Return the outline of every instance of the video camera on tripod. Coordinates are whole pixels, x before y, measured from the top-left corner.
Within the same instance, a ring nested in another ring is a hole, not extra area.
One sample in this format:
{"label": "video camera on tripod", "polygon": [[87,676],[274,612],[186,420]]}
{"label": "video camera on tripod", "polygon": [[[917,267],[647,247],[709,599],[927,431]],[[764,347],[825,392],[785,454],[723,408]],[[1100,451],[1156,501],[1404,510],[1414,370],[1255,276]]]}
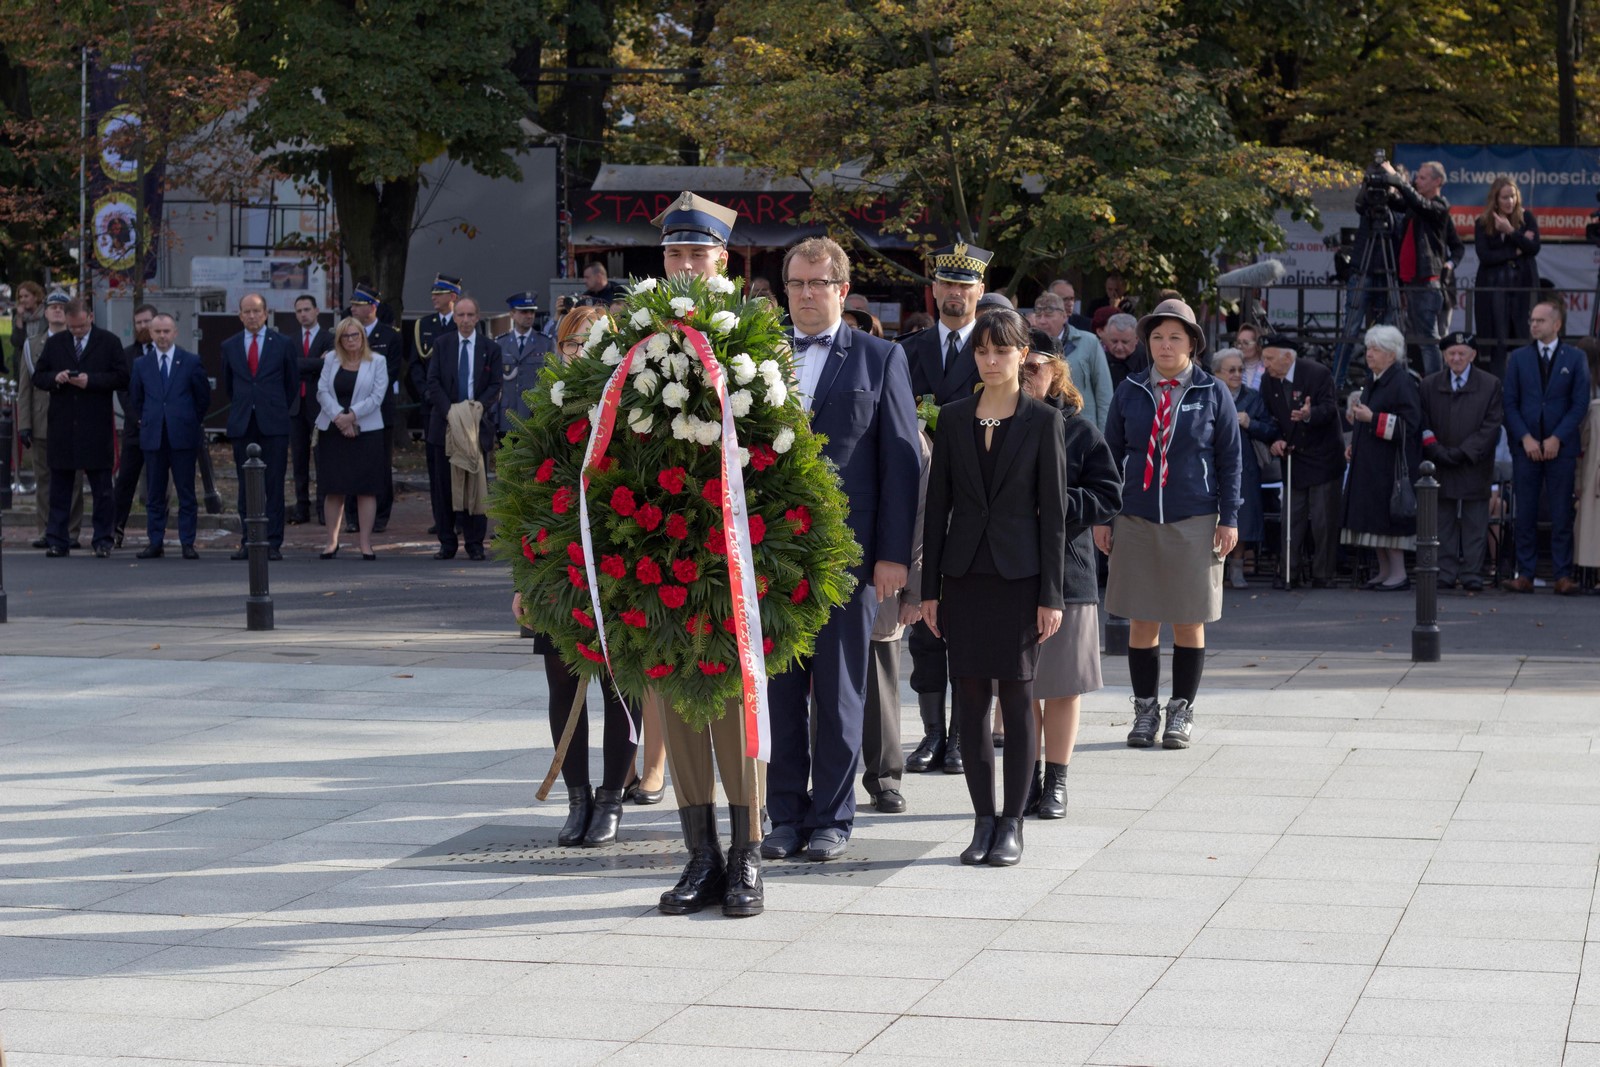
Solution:
{"label": "video camera on tripod", "polygon": [[1360,213],[1363,219],[1375,230],[1388,233],[1392,221],[1391,216],[1390,193],[1395,181],[1394,175],[1384,167],[1386,156],[1385,150],[1379,149],[1374,152],[1373,164],[1364,172],[1362,185],[1365,196],[1361,197]]}

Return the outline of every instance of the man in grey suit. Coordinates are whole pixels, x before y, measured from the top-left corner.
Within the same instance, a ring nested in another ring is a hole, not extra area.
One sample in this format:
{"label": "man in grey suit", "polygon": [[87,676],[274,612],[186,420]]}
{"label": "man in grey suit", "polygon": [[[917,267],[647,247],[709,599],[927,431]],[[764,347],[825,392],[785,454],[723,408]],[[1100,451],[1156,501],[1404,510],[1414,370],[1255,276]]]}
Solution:
{"label": "man in grey suit", "polygon": [[245,482],[243,469],[249,444],[259,444],[266,469],[266,514],[268,526],[269,559],[280,561],[285,521],[285,489],[292,411],[298,398],[301,379],[296,354],[287,337],[266,326],[267,314],[265,298],[252,292],[241,299],[238,314],[244,330],[222,342],[222,381],[231,403],[226,431],[232,443],[238,476],[238,504],[241,526],[241,547],[229,558],[240,561],[249,558],[244,545]]}

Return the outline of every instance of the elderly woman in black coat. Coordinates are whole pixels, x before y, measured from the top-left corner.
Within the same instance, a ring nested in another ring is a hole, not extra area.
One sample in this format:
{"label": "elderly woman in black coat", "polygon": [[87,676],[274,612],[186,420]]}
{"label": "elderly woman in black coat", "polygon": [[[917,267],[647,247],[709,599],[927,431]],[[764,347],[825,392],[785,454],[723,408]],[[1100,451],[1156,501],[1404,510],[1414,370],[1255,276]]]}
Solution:
{"label": "elderly woman in black coat", "polygon": [[1231,588],[1246,589],[1243,554],[1246,544],[1258,545],[1265,539],[1264,514],[1261,496],[1262,474],[1260,460],[1278,433],[1277,423],[1270,414],[1260,393],[1244,383],[1246,374],[1242,352],[1235,347],[1218,350],[1212,360],[1212,372],[1228,389],[1233,398],[1242,437],[1241,462],[1241,493],[1243,502],[1239,514],[1239,541],[1227,561],[1228,579]]}
{"label": "elderly woman in black coat", "polygon": [[1397,328],[1381,324],[1368,330],[1365,339],[1369,380],[1358,396],[1353,394],[1347,411],[1353,427],[1341,528],[1341,543],[1375,549],[1379,573],[1364,588],[1382,591],[1400,591],[1411,588],[1404,561],[1405,552],[1415,547],[1416,517],[1396,518],[1391,511],[1391,497],[1397,477],[1414,481],[1421,458],[1422,407],[1419,389],[1404,365],[1405,338]]}

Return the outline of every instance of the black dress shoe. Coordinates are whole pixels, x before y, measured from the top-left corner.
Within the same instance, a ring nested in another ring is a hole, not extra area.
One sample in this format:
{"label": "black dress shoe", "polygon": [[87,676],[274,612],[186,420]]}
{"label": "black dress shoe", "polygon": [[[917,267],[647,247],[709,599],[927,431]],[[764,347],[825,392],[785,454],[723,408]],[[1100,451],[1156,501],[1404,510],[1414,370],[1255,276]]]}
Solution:
{"label": "black dress shoe", "polygon": [[456,554],[456,550],[452,549],[448,550],[440,549],[433,554],[432,558],[436,560],[450,560],[455,558]]}
{"label": "black dress shoe", "polygon": [[427,528],[426,533],[431,536],[436,536],[438,533],[438,528],[436,524],[432,524]]}
{"label": "black dress shoe", "polygon": [[270,548],[267,557],[269,561],[281,561],[284,559],[280,548]]}
{"label": "black dress shoe", "polygon": [[362,553],[361,557],[363,561],[376,561],[377,557],[375,553]]}
{"label": "black dress shoe", "polygon": [[375,533],[381,533],[386,531],[388,524],[388,519],[379,519],[374,522],[373,531]]}
{"label": "black dress shoe", "polygon": [[93,555],[97,558],[110,558],[112,550],[110,545],[97,545],[92,549]]}
{"label": "black dress shoe", "polygon": [[121,528],[114,529],[113,543],[113,547],[120,550],[124,547],[125,531]]}
{"label": "black dress shoe", "polygon": [[807,844],[806,855],[808,860],[815,862],[823,862],[836,859],[844,855],[848,846],[848,836],[844,830],[830,827],[816,830],[811,834]]}
{"label": "black dress shoe", "polygon": [[578,791],[569,791],[569,814],[558,835],[558,845],[570,847],[581,843],[587,831],[593,800],[593,794],[590,786],[583,786]]}
{"label": "black dress shoe", "polygon": [[1478,577],[1470,577],[1461,580],[1461,588],[1466,592],[1476,593],[1484,591],[1485,585],[1482,579]]}
{"label": "black dress shoe", "polygon": [[74,538],[70,543],[69,548],[76,550],[82,550],[83,545],[80,539]]}
{"label": "black dress shoe", "polygon": [[1037,816],[1042,819],[1060,819],[1065,817],[1067,804],[1066,795],[1066,784],[1068,765],[1047,762],[1045,766],[1043,792]]}
{"label": "black dress shoe", "polygon": [[1402,592],[1409,591],[1412,587],[1412,583],[1409,577],[1396,584],[1379,584],[1372,587],[1374,591],[1383,592]]}
{"label": "black dress shoe", "polygon": [[636,785],[632,792],[631,800],[634,804],[644,806],[659,804],[664,796],[665,788],[664,781],[662,786],[652,790],[643,789],[642,783]]}
{"label": "black dress shoe", "polygon": [[187,544],[182,546],[182,558],[189,560],[199,560],[199,554],[193,544]]}
{"label": "black dress shoe", "polygon": [[796,826],[774,826],[771,832],[766,835],[760,846],[761,855],[767,859],[785,859],[798,853],[806,847],[806,838]]}
{"label": "black dress shoe", "polygon": [[898,814],[907,811],[907,803],[903,795],[899,790],[891,789],[881,790],[874,798],[873,805],[875,810],[882,813]]}
{"label": "black dress shoe", "polygon": [[49,542],[47,538],[43,537],[40,537],[30,542],[30,546],[35,549],[44,549],[49,547]]}
{"label": "black dress shoe", "polygon": [[616,842],[622,816],[622,791],[600,788],[594,792],[593,803],[587,828],[581,841],[582,847],[599,847]]}
{"label": "black dress shoe", "polygon": [[1333,588],[1335,582],[1331,579],[1313,578],[1310,585],[1314,589],[1319,589],[1323,590]]}
{"label": "black dress shoe", "polygon": [[249,556],[248,549],[241,547],[230,555],[230,560],[237,561],[241,561],[248,560]]}
{"label": "black dress shoe", "polygon": [[135,554],[137,559],[151,559],[163,557],[164,553],[163,545],[150,545]]}
{"label": "black dress shoe", "polygon": [[676,885],[661,895],[658,905],[659,910],[667,914],[693,914],[710,904],[723,903],[727,886],[727,873],[722,852],[714,805],[708,804],[681,808],[679,814],[689,855],[688,861]]}
{"label": "black dress shoe", "polygon": [[941,725],[941,729],[937,736],[930,734],[924,736],[916,749],[906,758],[905,769],[907,773],[924,773],[936,768],[942,768],[946,751],[946,742]]}
{"label": "black dress shoe", "polygon": [[994,840],[996,819],[991,815],[977,815],[975,819],[973,836],[968,848],[961,853],[960,862],[965,865],[980,865],[985,863]]}
{"label": "black dress shoe", "polygon": [[319,553],[319,558],[325,560],[333,559],[337,557],[338,552],[341,546],[336,546],[331,550]]}
{"label": "black dress shoe", "polygon": [[46,558],[59,558],[68,556],[71,551],[67,548],[62,548],[51,546],[46,549],[45,554]]}
{"label": "black dress shoe", "polygon": [[1019,817],[1000,817],[995,820],[995,829],[993,842],[988,851],[985,861],[990,866],[1014,866],[1020,861],[1023,851],[1023,819]]}
{"label": "black dress shoe", "polygon": [[467,550],[467,558],[472,561],[486,561],[486,552],[481,548],[469,548]]}

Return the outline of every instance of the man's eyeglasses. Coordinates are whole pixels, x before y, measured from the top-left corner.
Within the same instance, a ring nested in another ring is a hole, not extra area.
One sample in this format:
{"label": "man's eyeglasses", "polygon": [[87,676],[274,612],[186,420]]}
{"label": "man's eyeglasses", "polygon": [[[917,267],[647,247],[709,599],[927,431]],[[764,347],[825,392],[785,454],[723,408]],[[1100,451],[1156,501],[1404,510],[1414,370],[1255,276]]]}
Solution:
{"label": "man's eyeglasses", "polygon": [[786,280],[785,289],[791,294],[824,293],[831,286],[843,284],[841,280],[831,279],[822,279],[818,280]]}

